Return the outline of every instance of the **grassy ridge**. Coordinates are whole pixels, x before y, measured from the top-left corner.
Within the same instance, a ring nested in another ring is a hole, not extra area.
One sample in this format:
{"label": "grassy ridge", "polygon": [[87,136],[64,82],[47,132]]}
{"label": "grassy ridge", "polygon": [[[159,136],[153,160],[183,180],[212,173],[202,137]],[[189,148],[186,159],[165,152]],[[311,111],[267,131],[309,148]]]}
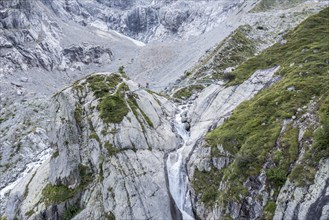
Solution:
{"label": "grassy ridge", "polygon": [[194,77],[207,79],[207,73],[211,71],[211,79],[221,79],[225,77],[224,72],[226,68],[230,67],[234,67],[240,64],[249,58],[253,56],[256,51],[255,43],[250,40],[247,36],[251,29],[252,28],[246,25],[239,27],[229,36],[225,39],[219,44],[196,66],[189,72],[186,73],[186,78],[194,72]]}
{"label": "grassy ridge", "polygon": [[112,74],[107,76],[103,75],[94,75],[87,78],[88,85],[92,90],[97,98],[99,98],[99,104],[97,108],[100,112],[100,116],[105,123],[120,123],[127,114],[128,114],[129,110],[125,100],[125,92],[129,90],[128,86],[124,83],[120,75],[118,74]]}
{"label": "grassy ridge", "polygon": [[253,8],[252,12],[260,12],[265,11],[276,8],[285,8],[288,6],[295,5],[302,2],[304,2],[307,0],[262,0]]}
{"label": "grassy ridge", "polygon": [[[266,170],[267,182],[277,192],[290,174],[290,165],[298,158],[298,144],[297,139],[298,129],[290,124],[284,133],[280,136],[283,120],[290,119],[294,116],[298,120],[303,113],[296,110],[308,104],[311,99],[317,100],[320,107],[320,114],[322,127],[311,135],[314,140],[313,148],[307,150],[301,164],[294,167],[291,177],[292,181],[298,181],[301,185],[311,183],[315,172],[305,178],[298,174],[298,167],[304,167],[315,170],[320,159],[328,157],[329,135],[329,102],[327,97],[329,89],[329,7],[318,14],[307,19],[294,30],[285,36],[286,42],[276,44],[255,57],[246,61],[234,71],[235,79],[228,84],[231,85],[240,84],[248,78],[257,70],[280,65],[279,75],[283,76],[279,82],[255,96],[252,100],[242,103],[233,113],[230,119],[220,127],[210,132],[206,137],[208,145],[212,147],[212,157],[219,157],[217,148],[218,144],[231,154],[232,162],[228,167],[218,171],[214,166],[209,180],[204,182],[205,174],[196,170],[193,185],[203,202],[210,205],[216,202],[238,201],[248,194],[242,183],[249,177],[258,175],[267,159],[273,161],[273,166]],[[228,182],[227,190],[218,192],[219,183],[224,180]],[[279,141],[279,151],[275,151]],[[211,187],[206,183],[211,182]]]}

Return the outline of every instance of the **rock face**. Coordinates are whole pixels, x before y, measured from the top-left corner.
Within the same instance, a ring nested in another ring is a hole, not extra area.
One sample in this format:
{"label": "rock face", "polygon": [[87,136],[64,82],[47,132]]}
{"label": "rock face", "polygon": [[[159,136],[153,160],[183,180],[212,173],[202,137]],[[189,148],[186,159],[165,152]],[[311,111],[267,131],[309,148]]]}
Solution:
{"label": "rock face", "polygon": [[[106,59],[110,62],[112,54],[110,48],[104,48],[100,46],[84,45],[84,48],[74,46],[69,48],[60,41],[63,39],[63,30],[52,16],[47,15],[47,11],[51,15],[51,11],[47,10],[41,1],[33,1],[29,0],[25,1],[16,0],[14,1],[3,1],[0,3],[1,11],[1,19],[0,24],[1,30],[0,41],[1,53],[0,60],[3,72],[11,72],[19,70],[25,71],[31,68],[36,67],[42,68],[48,71],[56,70],[60,65],[61,70],[68,68],[72,68],[81,65],[86,65],[92,63],[100,63],[101,56],[107,56]],[[105,57],[103,61],[104,64]]]}
{"label": "rock face", "polygon": [[179,36],[185,38],[197,35],[206,31],[210,30],[212,26],[219,23],[219,19],[221,15],[226,13],[232,8],[236,7],[242,1],[218,1],[214,0],[210,1],[184,1],[162,0],[153,1],[149,0],[145,1],[106,1],[100,0],[91,2],[87,1],[74,0],[69,2],[59,1],[46,1],[49,6],[58,14],[72,18],[76,21],[84,25],[89,24],[97,26],[105,30],[111,29],[116,30],[128,36],[145,42],[157,40],[172,39]]}
{"label": "rock face", "polygon": [[[33,93],[27,92],[24,88],[15,86],[15,89],[12,88],[12,84],[3,82],[0,76],[1,89],[0,102],[0,156],[1,163],[0,170],[1,175],[0,192],[0,212],[4,213],[5,204],[8,197],[8,193],[14,188],[16,184],[20,182],[25,175],[34,171],[36,167],[40,166],[51,153],[48,136],[46,130],[45,130],[48,118],[48,104],[44,101],[48,98],[44,96],[37,96]],[[26,84],[23,82],[17,82],[23,85]],[[16,97],[14,99],[9,97]]]}
{"label": "rock face", "polygon": [[327,192],[329,185],[329,177],[328,173],[329,169],[329,164],[328,160],[322,160],[319,165],[319,169],[315,177],[314,184],[313,184],[307,188],[297,187],[293,184],[288,181],[282,188],[278,197],[277,204],[277,208],[275,212],[274,219],[315,219],[326,219],[329,215],[328,211],[329,197]]}
{"label": "rock face", "polygon": [[[172,130],[170,119],[174,109],[172,104],[162,97],[138,89],[137,85],[132,82],[122,78],[117,74],[104,73],[90,76],[54,96],[51,113],[54,120],[50,126],[50,144],[54,152],[49,162],[50,170],[43,170],[39,169],[29,182],[35,181],[35,176],[41,175],[45,180],[38,190],[33,191],[30,184],[25,185],[25,192],[15,191],[14,195],[7,205],[7,218],[12,219],[18,212],[20,219],[29,214],[35,218],[39,216],[47,216],[47,219],[53,219],[57,216],[67,216],[67,209],[76,204],[76,212],[81,210],[75,219],[102,219],[108,216],[114,216],[118,219],[123,218],[150,219],[165,219],[170,211],[171,207],[165,180],[164,163],[166,153],[176,148],[179,142]],[[126,110],[123,115],[106,115],[112,112],[103,113],[110,107],[112,96],[123,101],[117,114],[121,113]],[[104,84],[104,91],[112,90],[112,95],[104,94],[96,89],[94,84],[108,83]],[[32,203],[25,203],[25,199],[40,195],[41,191],[43,200],[34,199]],[[65,199],[65,195],[61,195],[62,188],[73,194]],[[41,190],[46,186],[50,191]],[[106,120],[116,120],[114,124]],[[21,206],[17,201],[21,201],[25,205]]]}

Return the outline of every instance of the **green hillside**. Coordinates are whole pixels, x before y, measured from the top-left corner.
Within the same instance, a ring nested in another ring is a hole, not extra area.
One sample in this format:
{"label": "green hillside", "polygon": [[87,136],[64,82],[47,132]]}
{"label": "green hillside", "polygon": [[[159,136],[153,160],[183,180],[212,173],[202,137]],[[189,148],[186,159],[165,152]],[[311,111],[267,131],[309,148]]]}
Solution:
{"label": "green hillside", "polygon": [[[280,69],[277,74],[281,77],[280,81],[256,95],[252,100],[243,103],[235,110],[230,118],[221,126],[208,133],[206,137],[206,146],[212,146],[212,157],[222,157],[216,147],[222,145],[225,150],[230,153],[231,162],[229,166],[219,170],[214,167],[210,172],[195,171],[193,186],[203,202],[210,206],[216,203],[225,203],[233,201],[239,201],[250,193],[243,184],[248,178],[258,176],[262,170],[266,172],[268,190],[275,190],[274,194],[270,199],[274,202],[280,189],[288,178],[298,186],[304,186],[312,183],[320,159],[329,157],[329,37],[329,7],[306,20],[295,29],[285,36],[283,41],[274,45],[255,57],[248,60],[239,66],[233,73],[236,78],[227,85],[235,85],[241,83],[252,75],[257,69],[264,69],[279,65]],[[265,215],[271,216],[275,209],[275,204],[270,201],[265,209]],[[308,126],[301,141],[298,141],[298,135],[303,126]],[[227,182],[227,189],[223,191],[217,191],[221,182]],[[316,121],[307,120],[306,113],[316,116]],[[300,152],[303,147],[305,154],[301,157]],[[286,126],[282,129],[285,120]]]}

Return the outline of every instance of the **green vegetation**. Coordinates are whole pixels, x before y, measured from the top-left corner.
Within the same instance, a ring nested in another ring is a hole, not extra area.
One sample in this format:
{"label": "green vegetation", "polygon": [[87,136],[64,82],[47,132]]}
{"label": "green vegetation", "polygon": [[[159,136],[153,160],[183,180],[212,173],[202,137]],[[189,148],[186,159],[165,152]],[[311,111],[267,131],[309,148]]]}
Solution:
{"label": "green vegetation", "polygon": [[214,167],[213,166],[210,172],[200,171],[196,168],[194,175],[194,179],[192,183],[193,189],[194,189],[198,192],[202,192],[201,199],[201,200],[204,204],[209,205],[213,203],[217,198],[218,197],[220,192],[218,190],[219,185],[223,176],[223,173],[219,170]]}
{"label": "green vegetation", "polygon": [[120,66],[118,70],[118,71],[122,76],[123,77],[126,79],[130,79],[129,78],[126,73],[124,69],[124,66]]}
{"label": "green vegetation", "polygon": [[97,107],[100,112],[100,116],[104,121],[106,123],[120,123],[123,119],[128,113],[129,109],[125,100],[125,96],[124,92],[129,90],[127,85],[123,83],[117,90],[113,95],[106,95],[100,99],[99,105]]}
{"label": "green vegetation", "polygon": [[83,111],[82,107],[80,103],[76,103],[74,114],[74,117],[78,126],[81,128],[82,128],[82,119]]}
{"label": "green vegetation", "polygon": [[46,203],[51,204],[55,204],[66,201],[68,199],[72,197],[76,194],[76,190],[72,189],[70,189],[66,186],[65,185],[53,186],[49,184],[43,189],[42,193],[46,200]]}
{"label": "green vegetation", "polygon": [[112,212],[108,212],[110,213],[107,213],[105,217],[106,217],[107,220],[115,220],[116,219],[115,216]]}
{"label": "green vegetation", "polygon": [[253,8],[252,12],[260,12],[265,11],[276,8],[285,8],[289,6],[295,5],[302,2],[307,1],[305,0],[269,0],[262,0]]}
{"label": "green vegetation", "polygon": [[278,143],[281,147],[275,151],[272,156],[272,159],[274,163],[275,167],[270,168],[266,172],[267,179],[272,187],[278,189],[283,186],[286,181],[287,177],[289,173],[289,169],[290,165],[296,161],[298,157],[298,128],[293,128],[290,124],[283,134],[281,138],[280,137]]}
{"label": "green vegetation", "polygon": [[[228,74],[224,74],[224,70],[229,67],[234,67],[240,64],[245,61],[250,57],[254,56],[255,51],[256,53],[255,43],[247,37],[247,35],[251,28],[250,26],[241,26],[227,38],[213,50],[205,60],[200,64],[202,67],[199,66],[196,74],[197,77],[201,77],[210,70],[213,72],[211,78],[217,79],[232,80],[234,79],[235,75]],[[187,75],[191,75],[190,73]]]}
{"label": "green vegetation", "polygon": [[[129,95],[128,98],[128,103],[134,114],[137,119],[139,120],[137,109],[139,110],[139,111],[142,115],[149,126],[153,128],[154,126],[151,120],[150,119],[139,106],[136,99],[138,99],[138,96],[136,95]],[[143,124],[139,121],[141,125]]]}
{"label": "green vegetation", "polygon": [[101,98],[106,95],[110,92],[114,92],[118,84],[119,85],[122,81],[122,79],[120,75],[118,74],[111,74],[109,75],[93,75],[88,77],[87,80],[89,86],[92,90],[97,98]]}
{"label": "green vegetation", "polygon": [[103,168],[104,158],[103,154],[100,154],[98,158],[98,169],[99,173],[98,171],[99,177],[98,175],[99,182],[102,182],[104,179],[104,173]]}
{"label": "green vegetation", "polygon": [[302,76],[310,78],[315,77],[324,73],[328,66],[328,56],[327,52],[328,44],[325,39],[328,37],[328,19],[325,14],[328,9],[324,9],[319,15],[313,16],[306,20],[293,31],[288,34],[284,37],[288,41],[284,44],[278,43],[263,52],[257,56],[248,60],[241,65],[233,72],[236,77],[236,79],[228,85],[234,85],[242,83],[253,74],[256,70],[269,68],[277,65],[281,66],[280,74],[284,76],[288,75],[295,80],[299,77]]}
{"label": "green vegetation", "polygon": [[68,188],[66,185],[56,185],[54,186],[50,184],[46,185],[46,187],[42,190],[42,194],[45,200],[45,203],[49,205],[50,204],[58,204],[67,200],[71,198],[77,194],[78,193],[84,190],[89,184],[92,180],[93,178],[91,173],[87,167],[81,164],[79,166],[79,172],[81,180],[79,186],[73,189]]}
{"label": "green vegetation", "polygon": [[29,186],[31,182],[35,176],[36,175],[36,171],[35,171],[29,181],[25,187],[24,193],[24,197],[25,199],[28,195],[29,191]]}
{"label": "green vegetation", "polygon": [[80,180],[80,185],[81,189],[83,189],[92,182],[93,179],[91,170],[86,166],[82,164],[79,164],[79,170],[81,181]]}
{"label": "green vegetation", "polygon": [[256,51],[254,43],[248,38],[246,36],[249,27],[242,26],[235,31],[233,35],[229,38],[228,42],[222,50],[214,57],[214,61],[215,65],[213,69],[215,70],[215,75],[214,73],[212,77],[219,78],[225,77],[222,72],[227,68],[236,66],[240,64],[246,60],[250,57],[253,56]]}
{"label": "green vegetation", "polygon": [[25,213],[25,216],[30,217],[36,212],[34,211],[33,209]]}
{"label": "green vegetation", "polygon": [[74,204],[72,205],[65,210],[63,214],[63,220],[69,220],[71,219],[81,211],[81,210],[78,205]]}
{"label": "green vegetation", "polygon": [[309,185],[313,183],[315,173],[318,166],[319,161],[323,158],[329,158],[329,101],[328,92],[321,98],[325,99],[321,103],[319,113],[321,126],[313,133],[314,137],[314,140],[312,148],[307,149],[300,163],[295,166],[290,176],[290,179],[295,182],[296,185],[299,186]]}
{"label": "green vegetation", "polygon": [[55,158],[59,156],[59,151],[57,150],[53,152],[52,157],[53,158]]}
{"label": "green vegetation", "polygon": [[98,108],[100,111],[100,116],[104,121],[106,123],[120,123],[127,114],[128,114],[129,110],[123,97],[119,95],[105,95],[107,96],[103,97],[99,104]]}
{"label": "green vegetation", "polygon": [[264,209],[263,218],[261,219],[273,219],[274,214],[276,207],[276,203],[273,201],[268,201]]}
{"label": "green vegetation", "polygon": [[102,145],[101,141],[99,137],[95,131],[94,131],[89,135],[89,139],[94,139],[98,142],[100,146]]}
{"label": "green vegetation", "polygon": [[198,92],[204,89],[204,86],[202,85],[193,85],[177,90],[173,95],[174,98],[183,99],[187,99],[191,97],[194,92]]}
{"label": "green vegetation", "polygon": [[102,128],[101,134],[104,136],[106,136],[108,133],[107,129],[105,127],[103,130]]}
{"label": "green vegetation", "polygon": [[110,141],[106,141],[104,145],[107,150],[107,151],[110,157],[111,156],[112,156],[122,151],[122,150],[115,147],[110,143],[108,142]]}
{"label": "green vegetation", "polygon": [[[276,44],[257,56],[248,60],[242,64],[234,71],[235,79],[229,85],[241,83],[249,77],[255,70],[268,68],[276,65],[280,65],[279,73],[282,79],[271,87],[260,92],[251,100],[243,103],[233,112],[231,117],[221,126],[210,132],[206,137],[206,141],[212,148],[212,157],[216,157],[216,149],[218,145],[222,145],[224,149],[230,153],[233,159],[231,164],[220,171],[213,171],[209,178],[215,179],[219,178],[228,183],[226,190],[210,198],[204,195],[210,195],[219,185],[219,181],[214,181],[215,186],[209,187],[210,180],[200,182],[199,177],[200,173],[196,172],[194,185],[197,193],[203,196],[202,200],[207,200],[210,205],[216,202],[225,202],[225,200],[238,200],[244,190],[243,183],[248,177],[259,175],[260,171],[267,160],[273,161],[274,165],[266,170],[267,179],[272,188],[278,190],[286,180],[288,175],[292,181],[296,181],[302,185],[312,183],[317,165],[321,158],[329,157],[329,101],[327,97],[329,89],[329,41],[329,7],[306,20],[293,31],[286,35],[287,44]],[[292,125],[288,125],[284,133],[280,134],[284,119],[291,119],[293,115],[298,120],[300,116],[297,109],[308,104],[313,99],[317,99],[320,107],[320,118],[321,126],[314,134],[314,144],[305,154],[302,165],[296,165],[290,176],[290,167],[296,161],[298,154],[298,143],[297,139],[298,129]],[[292,91],[287,90],[291,87],[295,87]]]}
{"label": "green vegetation", "polygon": [[125,92],[129,90],[128,86],[122,82],[121,74],[113,74],[109,75],[94,75],[87,78],[88,85],[94,93],[95,97],[99,98],[99,104],[97,108],[100,112],[100,116],[105,123],[120,123],[127,114],[128,114],[129,110],[125,100]]}

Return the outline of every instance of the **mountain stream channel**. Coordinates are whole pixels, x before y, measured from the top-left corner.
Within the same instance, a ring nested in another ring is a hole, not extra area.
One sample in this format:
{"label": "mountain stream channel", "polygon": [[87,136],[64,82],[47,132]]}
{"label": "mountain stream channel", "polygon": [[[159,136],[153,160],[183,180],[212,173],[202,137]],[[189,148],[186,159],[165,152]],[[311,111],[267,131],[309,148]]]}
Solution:
{"label": "mountain stream channel", "polygon": [[174,119],[174,125],[177,133],[182,139],[182,143],[180,148],[173,152],[169,153],[166,164],[168,177],[169,189],[171,196],[180,212],[183,220],[194,220],[191,201],[189,186],[189,180],[186,169],[186,164],[188,157],[190,153],[193,148],[193,144],[188,141],[190,136],[188,129],[186,129],[183,118],[187,115],[188,105],[180,105]]}

